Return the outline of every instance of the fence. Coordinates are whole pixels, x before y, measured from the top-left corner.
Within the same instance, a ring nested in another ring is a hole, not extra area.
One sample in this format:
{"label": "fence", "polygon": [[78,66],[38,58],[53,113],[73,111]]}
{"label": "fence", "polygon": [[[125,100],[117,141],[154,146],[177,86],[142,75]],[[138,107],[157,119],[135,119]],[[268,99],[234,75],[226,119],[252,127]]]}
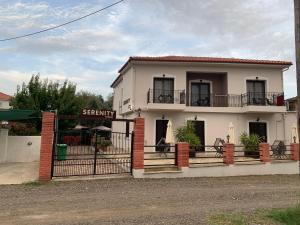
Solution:
{"label": "fence", "polygon": [[189,155],[189,164],[193,166],[194,165],[210,165],[223,164],[223,146],[217,146],[208,145],[204,146],[200,146],[202,147],[197,149],[204,149],[207,151],[196,151]]}
{"label": "fence", "polygon": [[150,168],[160,167],[169,166],[175,166],[176,164],[176,155],[175,146],[169,145],[145,145],[144,148],[145,149],[144,156],[144,166]]}

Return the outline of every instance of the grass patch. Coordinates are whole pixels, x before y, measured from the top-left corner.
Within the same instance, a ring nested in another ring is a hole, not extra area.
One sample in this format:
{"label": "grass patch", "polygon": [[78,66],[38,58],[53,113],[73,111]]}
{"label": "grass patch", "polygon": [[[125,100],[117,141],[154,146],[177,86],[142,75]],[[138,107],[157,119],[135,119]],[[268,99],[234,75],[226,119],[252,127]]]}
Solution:
{"label": "grass patch", "polygon": [[34,181],[29,181],[31,182],[22,183],[26,186],[37,187],[47,184],[48,182]]}
{"label": "grass patch", "polygon": [[240,214],[219,214],[221,215],[212,216],[209,221],[211,225],[246,225],[246,219],[244,215]]}
{"label": "grass patch", "polygon": [[285,225],[300,225],[300,205],[298,205],[298,206],[285,209],[273,209],[268,215],[268,217],[272,218],[272,219],[281,223]]}

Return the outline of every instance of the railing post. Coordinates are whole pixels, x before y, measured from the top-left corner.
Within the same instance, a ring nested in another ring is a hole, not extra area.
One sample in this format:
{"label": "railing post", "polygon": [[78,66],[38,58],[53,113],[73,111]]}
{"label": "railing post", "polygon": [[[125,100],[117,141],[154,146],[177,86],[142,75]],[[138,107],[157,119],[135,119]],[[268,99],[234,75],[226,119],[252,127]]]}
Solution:
{"label": "railing post", "polygon": [[225,145],[224,143],[223,159],[223,163],[228,165],[233,164],[234,164],[234,144],[228,143],[226,143]]}
{"label": "railing post", "polygon": [[297,161],[299,161],[299,143],[291,143],[291,159]]}
{"label": "railing post", "polygon": [[260,143],[259,145],[260,161],[266,163],[271,161],[270,158],[270,147],[268,143]]}
{"label": "railing post", "polygon": [[176,144],[175,149],[176,152],[175,153],[176,156],[175,161],[175,165],[179,168],[185,167],[189,167],[189,144],[184,142],[180,142]]}
{"label": "railing post", "polygon": [[144,118],[139,117],[134,119],[134,133],[133,140],[132,159],[132,171],[134,174],[135,170],[145,169],[144,168],[144,130],[145,122]]}

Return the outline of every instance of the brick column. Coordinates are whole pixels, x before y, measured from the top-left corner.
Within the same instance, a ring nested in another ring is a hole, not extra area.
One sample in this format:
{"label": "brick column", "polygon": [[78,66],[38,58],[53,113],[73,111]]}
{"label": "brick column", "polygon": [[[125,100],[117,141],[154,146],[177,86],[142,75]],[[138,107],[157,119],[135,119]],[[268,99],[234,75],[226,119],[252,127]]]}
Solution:
{"label": "brick column", "polygon": [[52,159],[53,141],[54,137],[54,120],[55,116],[54,113],[46,112],[43,113],[42,122],[41,140],[40,155],[39,178],[40,181],[50,181],[51,179]]}
{"label": "brick column", "polygon": [[299,161],[299,143],[292,143],[291,146],[291,159],[297,161]]}
{"label": "brick column", "polygon": [[227,143],[225,145],[224,143],[223,159],[224,164],[231,165],[229,164],[234,164],[234,144],[228,143]]}
{"label": "brick column", "polygon": [[184,167],[189,167],[189,144],[184,142],[180,142],[176,144],[176,164],[179,168]]}
{"label": "brick column", "polygon": [[134,119],[134,137],[133,141],[132,158],[132,169],[144,169],[144,133],[145,123],[144,118],[139,117]]}
{"label": "brick column", "polygon": [[259,146],[260,157],[260,161],[266,163],[266,162],[270,162],[271,161],[270,158],[270,147],[268,143],[260,143]]}

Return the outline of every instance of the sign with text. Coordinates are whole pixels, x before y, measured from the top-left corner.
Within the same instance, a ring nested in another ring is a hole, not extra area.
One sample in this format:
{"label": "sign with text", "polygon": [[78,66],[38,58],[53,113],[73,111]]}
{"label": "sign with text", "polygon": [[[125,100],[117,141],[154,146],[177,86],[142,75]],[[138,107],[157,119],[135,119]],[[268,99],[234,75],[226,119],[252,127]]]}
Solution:
{"label": "sign with text", "polygon": [[116,111],[101,109],[83,109],[81,113],[81,116],[84,117],[98,118],[109,119],[115,119],[116,117]]}

